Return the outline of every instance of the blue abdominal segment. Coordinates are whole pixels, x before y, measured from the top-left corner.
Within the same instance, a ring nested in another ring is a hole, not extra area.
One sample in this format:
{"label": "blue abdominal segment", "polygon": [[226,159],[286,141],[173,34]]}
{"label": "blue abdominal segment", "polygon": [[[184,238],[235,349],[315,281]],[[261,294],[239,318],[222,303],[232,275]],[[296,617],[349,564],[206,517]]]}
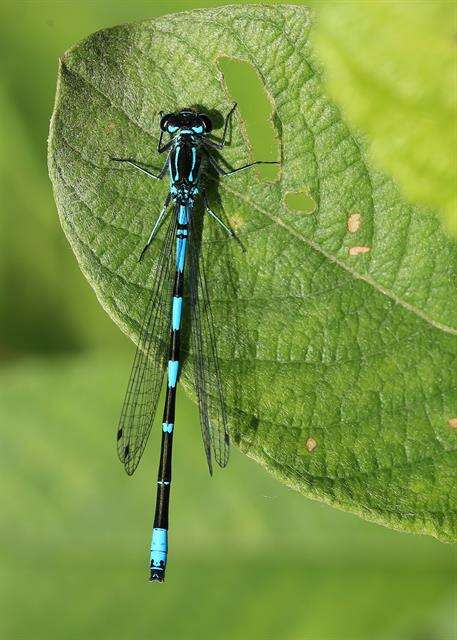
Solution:
{"label": "blue abdominal segment", "polygon": [[[178,236],[176,242],[176,268],[178,272],[182,273],[184,269],[185,259],[186,253],[187,239],[183,237]],[[189,220],[188,211],[188,207],[185,205],[180,205],[179,209],[178,218],[178,225],[186,225]],[[183,235],[187,235],[187,232],[182,234]]]}
{"label": "blue abdominal segment", "polygon": [[153,528],[150,555],[150,566],[151,580],[163,581],[167,558],[168,540],[168,534],[167,529],[161,528]]}
{"label": "blue abdominal segment", "polygon": [[177,331],[180,327],[182,311],[182,307],[183,297],[173,297],[172,310],[172,329]]}
{"label": "blue abdominal segment", "polygon": [[179,366],[179,362],[177,361],[170,360],[168,363],[168,386],[169,388],[173,388],[176,386],[178,374]]}

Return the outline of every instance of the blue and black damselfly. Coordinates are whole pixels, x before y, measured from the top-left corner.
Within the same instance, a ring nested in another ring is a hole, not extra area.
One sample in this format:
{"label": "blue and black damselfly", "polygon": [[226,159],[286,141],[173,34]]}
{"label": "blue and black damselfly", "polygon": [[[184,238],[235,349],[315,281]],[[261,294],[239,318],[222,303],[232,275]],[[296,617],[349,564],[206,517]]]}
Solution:
{"label": "blue and black damselfly", "polygon": [[[166,160],[158,174],[153,173],[146,165],[129,158],[112,158],[113,161],[127,163],[153,179],[160,180],[169,172],[170,188],[160,213],[139,259],[141,260],[162,226],[172,206],[173,210],[166,230],[150,296],[143,323],[118,427],[117,436],[119,457],[129,475],[133,474],[143,453],[155,415],[164,375],[167,368],[167,386],[162,426],[162,435],[156,505],[152,534],[150,562],[150,580],[163,582],[167,562],[169,501],[171,482],[173,433],[175,420],[176,386],[179,378],[181,325],[185,285],[188,287],[191,338],[193,350],[195,387],[198,401],[203,442],[209,470],[212,474],[212,456],[222,468],[227,465],[229,454],[229,437],[212,319],[205,274],[200,264],[198,247],[195,241],[197,226],[195,211],[196,198],[200,197],[205,210],[229,236],[236,238],[235,234],[210,207],[202,178],[206,169],[211,168],[219,176],[229,176],[259,164],[278,164],[274,162],[256,161],[231,170],[224,170],[215,154],[225,146],[229,122],[236,103],[226,117],[221,141],[208,136],[213,128],[211,118],[190,108],[163,115],[160,124],[160,136],[157,148],[158,153],[167,152]],[[164,133],[170,134],[170,139],[163,145]]]}

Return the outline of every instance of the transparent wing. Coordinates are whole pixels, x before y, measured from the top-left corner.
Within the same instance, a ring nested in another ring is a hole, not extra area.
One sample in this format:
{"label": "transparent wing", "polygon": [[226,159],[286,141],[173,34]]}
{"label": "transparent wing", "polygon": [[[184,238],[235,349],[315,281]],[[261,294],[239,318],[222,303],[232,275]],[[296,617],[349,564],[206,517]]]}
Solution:
{"label": "transparent wing", "polygon": [[205,273],[203,257],[199,253],[196,242],[190,241],[189,282],[191,329],[191,341],[194,363],[194,378],[200,414],[200,420],[204,447],[210,473],[212,473],[212,454],[219,465],[225,468],[229,457],[229,438],[226,412],[223,400],[223,395],[215,334]]}
{"label": "transparent wing", "polygon": [[174,243],[176,228],[176,215],[170,214],[170,219],[157,260],[151,294],[147,307],[121,413],[117,434],[117,446],[119,458],[129,475],[133,474],[139,462],[147,442],[155,415],[166,366],[168,339],[170,327],[170,304],[173,281],[174,255]]}

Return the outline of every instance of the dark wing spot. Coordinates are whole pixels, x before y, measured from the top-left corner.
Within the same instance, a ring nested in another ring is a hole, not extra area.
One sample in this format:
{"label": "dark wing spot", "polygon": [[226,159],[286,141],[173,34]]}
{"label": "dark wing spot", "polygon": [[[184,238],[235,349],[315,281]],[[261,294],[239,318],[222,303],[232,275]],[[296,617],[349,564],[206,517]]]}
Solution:
{"label": "dark wing spot", "polygon": [[120,428],[117,433],[117,440],[119,441],[123,436],[123,430],[124,429]]}

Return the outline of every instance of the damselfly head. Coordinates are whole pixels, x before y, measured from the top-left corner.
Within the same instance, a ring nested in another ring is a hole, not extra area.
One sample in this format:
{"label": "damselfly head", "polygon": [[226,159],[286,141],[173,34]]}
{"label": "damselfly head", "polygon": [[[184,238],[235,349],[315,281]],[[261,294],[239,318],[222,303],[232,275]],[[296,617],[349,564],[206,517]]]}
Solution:
{"label": "damselfly head", "polygon": [[173,134],[182,129],[189,130],[196,134],[208,134],[212,129],[212,124],[211,120],[207,115],[199,113],[189,108],[187,108],[175,113],[170,113],[163,116],[160,123],[161,130],[168,133]]}

